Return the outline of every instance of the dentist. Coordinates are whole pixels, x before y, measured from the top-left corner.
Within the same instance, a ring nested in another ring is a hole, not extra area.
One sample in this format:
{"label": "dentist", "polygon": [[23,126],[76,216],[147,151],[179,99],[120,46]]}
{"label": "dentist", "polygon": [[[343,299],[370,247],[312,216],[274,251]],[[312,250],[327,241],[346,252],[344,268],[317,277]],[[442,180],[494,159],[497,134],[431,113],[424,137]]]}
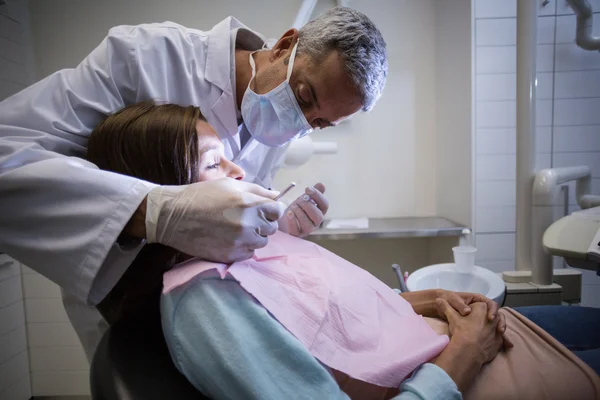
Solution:
{"label": "dentist", "polygon": [[[90,358],[100,337],[103,323],[98,313],[90,317],[89,306],[101,301],[121,277],[145,243],[161,243],[190,255],[225,263],[252,257],[254,250],[266,245],[268,236],[279,230],[303,237],[319,226],[328,207],[323,184],[310,187],[284,211],[284,205],[272,200],[276,194],[268,190],[289,142],[310,133],[313,129],[331,126],[361,110],[369,111],[381,95],[387,75],[387,53],[382,35],[369,18],[355,10],[337,7],[307,24],[301,30],[289,29],[270,50],[265,48],[265,39],[230,16],[207,31],[193,30],[170,22],[112,28],[101,44],[75,68],[59,71],[0,103],[0,249],[63,287],[65,306]],[[198,107],[225,144],[225,156],[246,170],[245,182],[226,179],[181,186],[158,186],[133,178],[100,170],[84,159],[89,134],[102,119],[127,105],[148,99]]]}

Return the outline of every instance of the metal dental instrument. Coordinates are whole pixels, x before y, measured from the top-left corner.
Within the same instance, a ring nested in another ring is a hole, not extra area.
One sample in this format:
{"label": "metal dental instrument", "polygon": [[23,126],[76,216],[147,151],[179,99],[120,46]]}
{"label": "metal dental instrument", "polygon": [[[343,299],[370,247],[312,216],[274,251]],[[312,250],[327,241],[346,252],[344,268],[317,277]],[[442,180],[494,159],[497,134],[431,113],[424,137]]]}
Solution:
{"label": "metal dental instrument", "polygon": [[403,276],[399,265],[397,264],[393,264],[392,267],[397,276],[398,280],[399,280],[400,288],[401,292],[404,293],[408,292],[408,290]]}
{"label": "metal dental instrument", "polygon": [[296,184],[295,182],[291,182],[289,186],[284,189],[284,190],[273,200],[278,201],[286,194],[292,189],[296,186]]}

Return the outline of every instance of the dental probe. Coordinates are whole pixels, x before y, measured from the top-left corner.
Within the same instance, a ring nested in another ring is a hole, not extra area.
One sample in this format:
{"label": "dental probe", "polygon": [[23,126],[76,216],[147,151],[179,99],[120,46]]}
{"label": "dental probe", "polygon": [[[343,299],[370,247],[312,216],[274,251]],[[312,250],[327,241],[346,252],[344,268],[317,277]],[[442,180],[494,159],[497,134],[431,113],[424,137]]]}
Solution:
{"label": "dental probe", "polygon": [[286,194],[292,189],[296,186],[296,184],[295,182],[291,182],[289,186],[284,189],[274,200],[274,201],[278,201]]}

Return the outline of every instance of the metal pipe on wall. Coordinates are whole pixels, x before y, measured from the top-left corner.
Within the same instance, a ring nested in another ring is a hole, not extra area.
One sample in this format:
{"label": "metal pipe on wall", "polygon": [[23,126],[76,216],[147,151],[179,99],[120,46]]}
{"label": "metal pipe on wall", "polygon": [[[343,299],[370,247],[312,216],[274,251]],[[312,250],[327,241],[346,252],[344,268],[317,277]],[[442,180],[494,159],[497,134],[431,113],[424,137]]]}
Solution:
{"label": "metal pipe on wall", "polygon": [[592,8],[587,0],[568,0],[569,4],[577,16],[576,43],[583,49],[592,51],[595,50],[600,50],[600,37],[593,37],[593,12]]}
{"label": "metal pipe on wall", "polygon": [[538,1],[517,1],[517,100],[516,104],[517,126],[517,152],[516,168],[517,172],[516,191],[516,270],[532,270],[531,258],[532,232],[532,188],[534,177],[535,160],[536,82],[537,26]]}

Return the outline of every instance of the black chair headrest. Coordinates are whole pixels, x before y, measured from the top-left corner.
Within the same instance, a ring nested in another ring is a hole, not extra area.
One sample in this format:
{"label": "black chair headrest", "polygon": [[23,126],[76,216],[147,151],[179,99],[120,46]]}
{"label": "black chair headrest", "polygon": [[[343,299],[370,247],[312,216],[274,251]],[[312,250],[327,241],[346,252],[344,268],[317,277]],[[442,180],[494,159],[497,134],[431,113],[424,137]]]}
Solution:
{"label": "black chair headrest", "polygon": [[115,323],[104,335],[96,351],[92,361],[90,373],[92,400],[163,400],[167,399],[188,400],[209,400],[198,392],[176,368],[172,361],[158,321],[154,322],[134,320],[123,320]]}

